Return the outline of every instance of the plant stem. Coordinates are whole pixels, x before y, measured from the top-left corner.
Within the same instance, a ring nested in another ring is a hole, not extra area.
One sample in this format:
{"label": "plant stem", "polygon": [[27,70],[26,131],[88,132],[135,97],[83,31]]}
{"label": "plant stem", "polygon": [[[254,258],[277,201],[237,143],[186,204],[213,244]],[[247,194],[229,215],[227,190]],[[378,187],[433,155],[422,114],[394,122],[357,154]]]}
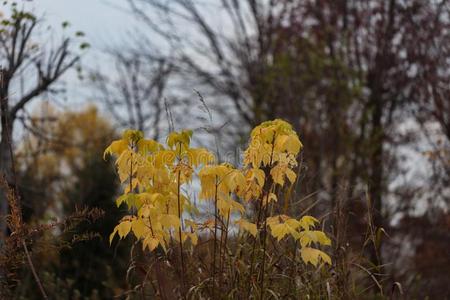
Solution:
{"label": "plant stem", "polygon": [[[247,291],[247,297],[245,298],[249,298],[250,293],[251,289],[251,282],[252,276],[254,269],[255,252],[257,237],[254,237],[252,247],[250,265],[250,270],[248,278]],[[261,204],[258,209],[258,214],[256,224],[257,229],[259,229],[259,224],[261,216],[262,206],[262,204]]]}
{"label": "plant stem", "polygon": [[[220,260],[220,277],[219,284],[221,287],[222,283],[223,275],[225,263],[225,255],[227,250],[226,245],[227,247],[228,230],[230,217],[230,210],[228,210],[225,231],[225,233],[222,229],[223,240],[222,253],[219,252]],[[222,242],[222,235],[221,237],[221,244]]]}
{"label": "plant stem", "polygon": [[215,217],[214,230],[214,241],[213,252],[212,273],[212,286],[213,300],[214,298],[215,291],[215,287],[216,261],[217,241],[217,233],[218,213],[217,203],[218,199],[218,179],[216,174],[215,194],[214,199],[214,213]]}
{"label": "plant stem", "polygon": [[[261,300],[264,298],[264,287],[265,267],[265,260],[266,254],[265,256],[266,251],[267,227],[267,212],[269,204],[270,203],[266,203],[266,205],[264,211],[264,223],[262,232],[263,252],[262,262],[261,271],[261,280],[260,284],[261,294]],[[267,194],[267,202],[268,202],[269,194]]]}
{"label": "plant stem", "polygon": [[[155,260],[156,276],[158,285],[159,293],[161,297],[161,299],[165,299],[164,293],[161,282],[161,278],[160,278],[162,274],[160,270],[159,261],[158,257],[156,256],[155,255]],[[149,226],[151,233],[152,237],[155,237],[151,220],[150,216],[148,219],[149,221]]]}
{"label": "plant stem", "polygon": [[[260,290],[260,299],[263,299],[264,295],[265,260],[266,254],[266,246],[267,224],[267,212],[269,205],[269,196],[272,189],[273,182],[271,179],[269,182],[270,175],[270,171],[265,170],[266,175],[265,188],[265,195],[263,195],[261,203],[260,212],[263,211],[263,216],[264,220],[262,232],[261,236],[263,247],[263,252],[261,272]],[[271,142],[272,147],[268,167],[271,167],[273,163],[273,159],[275,142],[276,134],[274,134],[272,138],[272,144]],[[264,198],[266,198],[266,203],[264,203]],[[258,220],[261,218],[258,216]]]}
{"label": "plant stem", "polygon": [[180,221],[179,230],[179,243],[180,249],[181,269],[181,278],[182,290],[181,292],[183,296],[181,297],[185,298],[184,294],[185,288],[185,264],[183,255],[183,251],[182,230],[182,224],[181,205],[180,184],[181,175],[181,171],[178,171],[177,178],[177,198],[178,212],[178,216]]}
{"label": "plant stem", "polygon": [[35,280],[44,299],[48,299],[48,297],[38,276],[32,261],[26,245],[25,241],[22,241],[22,242],[29,265],[35,279]]}

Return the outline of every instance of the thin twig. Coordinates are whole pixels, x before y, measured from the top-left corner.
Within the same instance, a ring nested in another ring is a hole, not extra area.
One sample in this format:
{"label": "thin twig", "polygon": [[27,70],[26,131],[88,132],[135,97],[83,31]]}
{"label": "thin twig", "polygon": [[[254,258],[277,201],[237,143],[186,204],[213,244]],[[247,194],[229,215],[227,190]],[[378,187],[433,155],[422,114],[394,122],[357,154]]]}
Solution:
{"label": "thin twig", "polygon": [[33,274],[35,280],[37,284],[44,299],[48,299],[48,297],[38,276],[32,261],[28,250],[26,245],[25,241],[22,241],[23,247],[25,251],[27,258],[29,266]]}

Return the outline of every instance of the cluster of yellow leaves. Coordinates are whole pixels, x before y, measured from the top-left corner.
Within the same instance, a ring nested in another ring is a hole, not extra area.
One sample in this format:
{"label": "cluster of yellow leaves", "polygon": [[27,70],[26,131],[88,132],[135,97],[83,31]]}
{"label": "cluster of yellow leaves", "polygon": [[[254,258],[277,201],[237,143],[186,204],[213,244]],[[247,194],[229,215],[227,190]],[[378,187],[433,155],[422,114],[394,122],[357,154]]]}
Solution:
{"label": "cluster of yellow leaves", "polygon": [[[305,216],[298,220],[282,215],[269,217],[257,224],[245,219],[247,202],[257,203],[262,210],[278,201],[277,191],[283,188],[288,181],[292,185],[296,180],[297,155],[303,146],[290,124],[280,119],[263,123],[253,129],[248,147],[244,154],[244,164],[241,170],[227,163],[216,164],[214,156],[206,149],[189,147],[193,131],[172,132],[167,138],[165,146],[153,140],[146,140],[140,131],[128,130],[124,132],[122,139],[115,141],[105,150],[105,155],[110,154],[117,156],[116,163],[120,180],[124,186],[124,194],[116,200],[118,206],[125,203],[134,214],[124,217],[111,234],[110,241],[117,235],[122,239],[131,232],[142,241],[143,249],[147,248],[151,251],[160,246],[167,250],[169,240],[175,239],[183,243],[189,239],[194,246],[197,242],[199,231],[216,229],[232,216],[237,216],[234,222],[238,227],[256,237],[262,229],[261,224],[268,227],[272,236],[279,241],[290,236],[299,242],[302,260],[316,266],[320,260],[330,264],[331,260],[327,254],[310,246],[314,245],[330,245],[331,241],[322,230],[314,230],[317,220],[310,216]],[[197,210],[179,187],[190,182],[197,169],[201,187],[199,198],[205,201],[213,201],[215,209],[215,220],[210,219],[199,225],[191,220],[183,220],[183,212],[192,212]]]}
{"label": "cluster of yellow leaves", "polygon": [[292,236],[294,239],[299,241],[301,246],[301,255],[303,260],[307,263],[309,262],[316,266],[320,259],[329,264],[331,264],[331,259],[327,254],[320,250],[311,248],[310,245],[313,243],[327,246],[331,245],[331,240],[327,237],[323,231],[317,230],[312,230],[318,222],[318,220],[310,216],[305,216],[297,220],[285,215],[279,215],[267,218],[267,224],[271,230],[271,234],[279,241],[288,236]]}
{"label": "cluster of yellow leaves", "polygon": [[163,249],[167,249],[169,241],[173,239],[179,240],[181,235],[182,242],[189,240],[195,245],[198,238],[195,232],[194,223],[184,222],[181,214],[185,211],[196,210],[181,190],[181,186],[191,181],[193,171],[201,164],[206,164],[214,161],[214,156],[205,149],[189,148],[192,131],[174,132],[168,136],[166,146],[152,140],[144,139],[141,131],[127,130],[123,134],[122,139],[113,142],[105,151],[104,156],[109,154],[117,156],[116,164],[120,180],[124,187],[124,194],[115,201],[118,206],[125,203],[131,211],[136,211],[133,215],[125,216],[115,228],[110,237],[110,243],[116,234],[122,239],[132,232],[136,238],[142,240],[143,249],[147,248],[151,251],[160,245]]}
{"label": "cluster of yellow leaves", "polygon": [[[276,120],[264,122],[252,130],[250,142],[244,156],[244,166],[248,168],[246,172],[247,186],[244,196],[245,200],[258,199],[262,208],[278,200],[275,189],[284,187],[287,179],[291,185],[295,183],[297,176],[293,169],[297,167],[296,157],[303,146],[296,133],[290,124],[282,120]],[[310,216],[305,216],[298,220],[289,217],[285,215],[278,216],[268,217],[265,223],[270,229],[271,235],[279,241],[286,237],[290,236],[299,241],[301,246],[301,257],[307,263],[311,263],[316,266],[320,260],[331,265],[331,258],[322,251],[309,247],[313,243],[319,245],[330,245],[331,241],[322,230],[311,230],[318,221]],[[257,225],[245,220],[240,220],[236,223],[243,229],[256,237],[258,230]],[[270,176],[271,181],[265,177]],[[272,182],[268,186],[266,182]]]}
{"label": "cluster of yellow leaves", "polygon": [[218,213],[223,217],[228,217],[229,214],[235,212],[244,213],[245,209],[243,205],[233,199],[233,195],[240,195],[245,190],[246,180],[241,171],[236,169],[228,163],[224,163],[226,164],[205,166],[200,170],[199,175],[201,186],[200,199],[209,200],[215,200],[218,209]]}

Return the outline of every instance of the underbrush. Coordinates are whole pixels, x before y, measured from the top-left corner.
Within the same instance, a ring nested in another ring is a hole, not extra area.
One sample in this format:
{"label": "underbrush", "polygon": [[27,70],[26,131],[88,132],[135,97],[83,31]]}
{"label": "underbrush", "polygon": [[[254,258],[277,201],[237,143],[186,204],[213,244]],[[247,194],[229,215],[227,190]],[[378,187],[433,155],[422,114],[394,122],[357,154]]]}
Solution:
{"label": "underbrush", "polygon": [[[321,215],[308,200],[309,196],[298,199],[297,192],[302,169],[297,158],[303,146],[290,124],[280,120],[264,122],[253,130],[241,164],[237,166],[217,161],[214,155],[206,149],[191,147],[192,131],[172,132],[164,145],[144,138],[140,131],[126,130],[121,139],[113,142],[104,153],[116,156],[116,165],[123,192],[116,200],[117,206],[129,213],[118,222],[109,238],[111,253],[116,253],[117,246],[121,246],[120,268],[110,265],[109,273],[124,267],[122,251],[129,245],[129,263],[122,282],[102,282],[102,289],[117,299],[389,299],[402,297],[402,286],[384,274],[388,265],[375,265],[367,259],[370,249],[379,249],[379,244],[386,232],[381,228],[375,228],[372,221],[370,200],[367,195],[362,195],[361,200],[366,200],[366,210],[361,212],[368,221],[361,231],[360,241],[353,244],[354,236],[348,237],[349,201],[338,201],[335,210]],[[105,246],[107,238],[96,240],[97,234],[91,232],[94,222],[105,217],[103,211],[95,208],[78,210],[63,220],[37,224],[28,224],[22,220],[20,198],[16,187],[2,180],[2,187],[7,193],[11,213],[7,218],[10,235],[4,239],[0,253],[0,279],[2,299],[58,299],[62,297],[74,299],[96,299],[105,297],[96,288],[85,294],[74,288],[76,278],[60,277],[57,270],[46,267],[48,257],[55,257],[64,250],[69,260],[74,249],[90,249],[77,244],[85,240]],[[76,264],[82,263],[83,254],[78,252],[80,261],[62,262],[87,278],[95,277],[95,270],[76,270]],[[77,233],[81,223],[89,234]],[[74,235],[69,242],[63,238],[64,234]],[[110,278],[105,273],[100,278]]]}
{"label": "underbrush", "polygon": [[[311,208],[300,210],[302,199],[295,199],[299,171],[297,157],[303,146],[293,128],[281,119],[262,123],[253,129],[241,166],[218,162],[207,149],[190,147],[192,131],[172,132],[164,145],[144,138],[140,131],[126,130],[121,140],[114,141],[104,153],[117,156],[116,164],[124,193],[116,201],[118,206],[126,205],[129,212],[116,227],[110,237],[111,244],[117,234],[121,240],[133,236],[135,241],[131,249],[130,265],[126,277],[130,288],[121,294],[131,299],[143,299],[151,296],[167,299],[344,299],[392,297],[396,291],[401,291],[401,287],[397,282],[387,294],[384,290],[386,278],[382,274],[383,266],[371,265],[365,258],[365,247],[376,246],[380,238],[380,232],[370,222],[361,251],[351,251],[345,240],[346,217],[343,208],[319,219],[306,214]],[[331,233],[325,234],[325,220],[334,219]],[[199,202],[210,209],[198,209]]]}

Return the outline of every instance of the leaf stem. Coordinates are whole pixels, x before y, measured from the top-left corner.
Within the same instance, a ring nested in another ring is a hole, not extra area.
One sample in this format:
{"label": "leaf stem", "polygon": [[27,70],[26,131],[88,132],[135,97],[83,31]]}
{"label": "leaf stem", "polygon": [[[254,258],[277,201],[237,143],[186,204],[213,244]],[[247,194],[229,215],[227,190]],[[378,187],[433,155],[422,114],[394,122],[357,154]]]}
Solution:
{"label": "leaf stem", "polygon": [[227,244],[228,232],[230,217],[230,210],[229,208],[227,215],[227,219],[225,228],[224,229],[226,230],[222,230],[223,239],[221,235],[221,244],[223,240],[222,252],[223,253],[219,252],[220,260],[220,272],[219,286],[221,286],[223,277],[225,262],[225,255],[227,251]]}
{"label": "leaf stem", "polygon": [[215,182],[215,186],[214,205],[214,213],[215,217],[214,228],[214,241],[213,252],[212,273],[212,288],[213,298],[214,300],[215,288],[215,284],[216,266],[216,262],[217,242],[217,233],[218,213],[218,209],[217,205],[218,199],[218,178],[216,174]]}
{"label": "leaf stem", "polygon": [[28,262],[29,265],[35,279],[35,280],[44,299],[48,299],[48,297],[38,276],[32,261],[26,244],[25,241],[22,241],[22,245],[23,245]]}

